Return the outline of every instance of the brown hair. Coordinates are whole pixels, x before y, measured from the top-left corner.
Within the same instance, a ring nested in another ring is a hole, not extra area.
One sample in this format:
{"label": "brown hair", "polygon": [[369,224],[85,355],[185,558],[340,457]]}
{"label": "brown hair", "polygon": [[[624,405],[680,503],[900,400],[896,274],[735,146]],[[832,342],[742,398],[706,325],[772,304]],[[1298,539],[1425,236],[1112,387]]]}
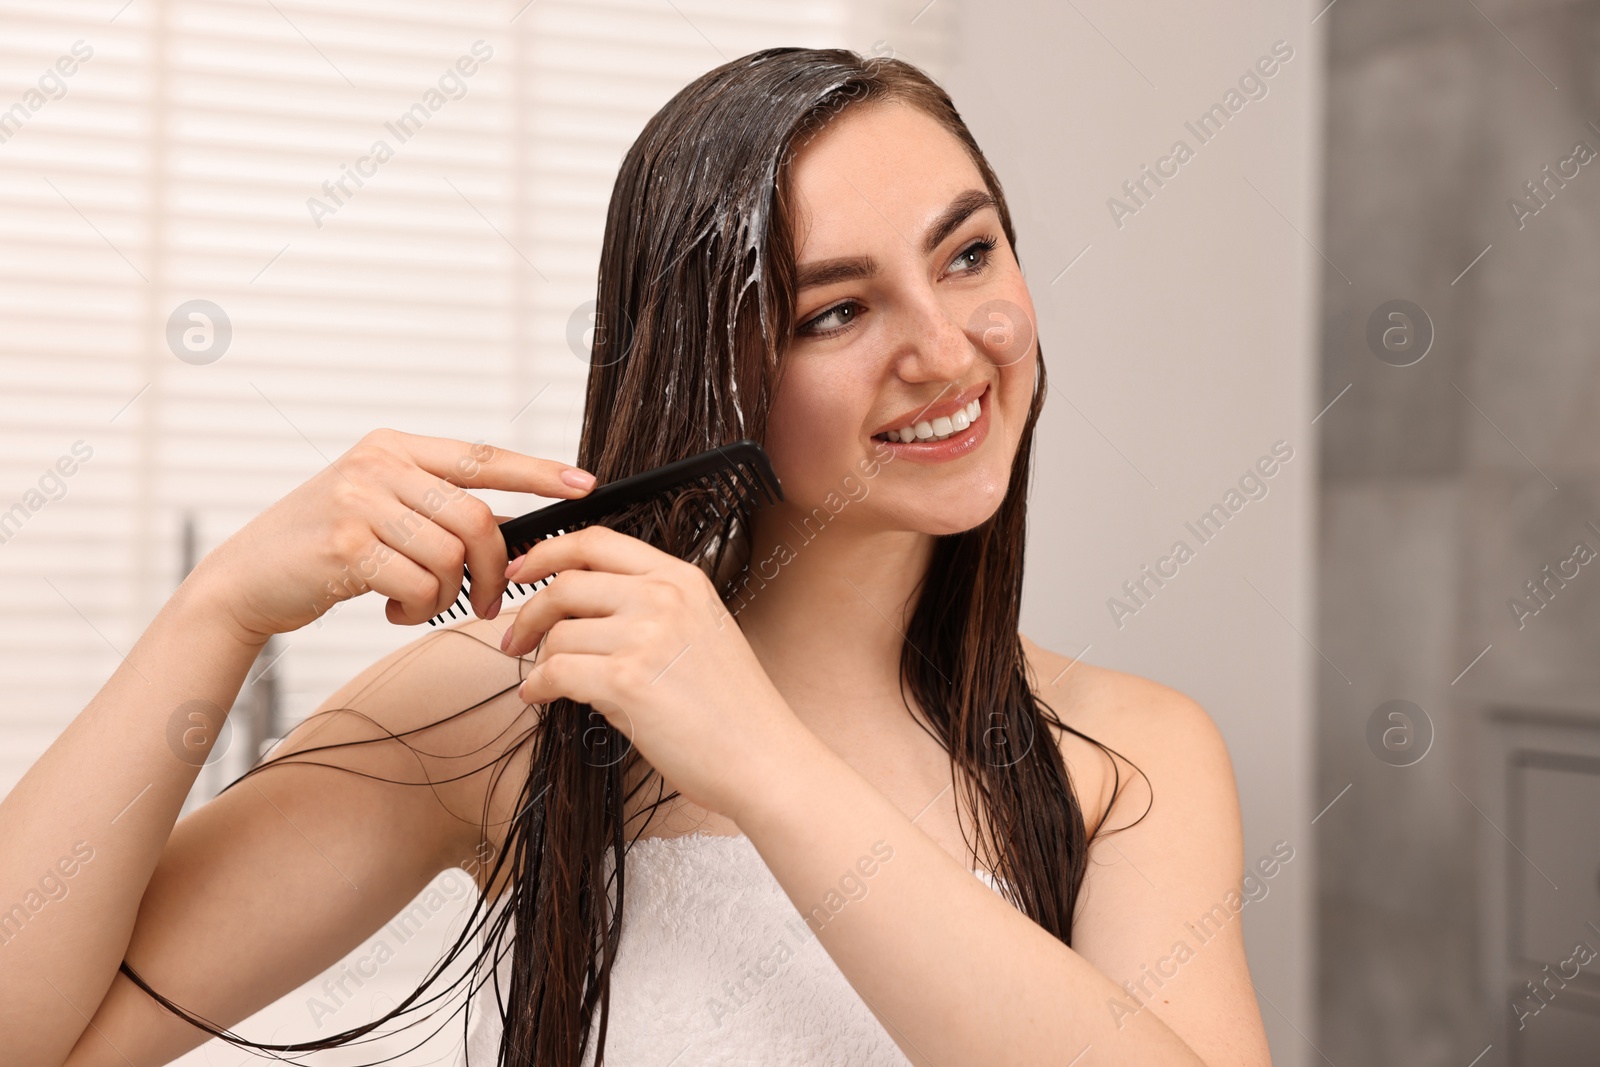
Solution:
{"label": "brown hair", "polygon": [[[994,198],[1006,238],[1014,250],[1015,236],[1001,186],[945,91],[914,66],[893,58],[866,58],[845,49],[765,49],[718,66],[682,89],[651,118],[624,158],[610,201],[598,280],[595,333],[577,463],[604,483],[741,438],[762,439],[794,318],[796,258],[790,212],[789,161],[794,151],[848,109],[873,101],[895,101],[921,109],[961,142]],[[984,853],[1015,906],[1068,945],[1090,840],[1053,730],[1074,732],[1032,691],[1018,629],[1033,435],[1047,386],[1042,351],[1036,357],[1035,387],[1004,499],[992,517],[971,530],[938,537],[901,650],[901,683],[923,709],[980,824],[972,854]],[[480,927],[492,968],[511,938],[511,986],[501,1008],[503,1037],[499,1060],[506,1067],[579,1067],[592,1035],[603,1064],[610,973],[620,939],[629,802],[653,777],[658,797],[641,815],[667,802],[658,776],[594,710],[564,698],[553,702],[518,747],[531,744],[529,771],[489,885],[507,862],[513,875],[498,909],[476,908],[447,963]],[[685,507],[644,509],[618,527],[688,559],[709,560],[726,601],[737,583],[749,513],[740,513],[696,538]],[[407,1009],[442,972],[442,964],[412,997],[378,1021],[316,1042],[265,1046],[204,1026],[239,1045],[296,1052],[346,1043]],[[608,849],[614,868],[614,900],[605,873]]]}

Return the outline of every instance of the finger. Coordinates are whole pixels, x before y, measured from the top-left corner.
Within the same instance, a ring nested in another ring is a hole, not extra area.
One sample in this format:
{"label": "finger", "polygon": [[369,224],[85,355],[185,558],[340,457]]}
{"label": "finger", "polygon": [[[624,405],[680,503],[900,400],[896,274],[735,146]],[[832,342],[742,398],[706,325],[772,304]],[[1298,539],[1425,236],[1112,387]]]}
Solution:
{"label": "finger", "polygon": [[558,621],[573,618],[594,618],[614,615],[626,604],[636,581],[629,577],[606,572],[569,569],[562,572],[520,608],[503,636],[502,650],[513,656],[522,656],[535,647]]}
{"label": "finger", "polygon": [[573,617],[557,620],[537,645],[536,663],[542,663],[554,655],[565,653],[604,655],[612,654],[622,647],[627,637],[627,623],[612,614],[601,617]]}
{"label": "finger", "polygon": [[573,653],[560,653],[536,664],[519,687],[519,696],[528,704],[545,704],[563,696],[582,703],[591,703],[598,698],[600,690],[598,684],[609,661],[607,656]]}
{"label": "finger", "polygon": [[[484,617],[488,619],[493,619],[498,617],[504,605],[504,589],[509,587],[509,579],[499,579],[494,582],[495,588],[501,588],[500,594],[489,607]],[[514,516],[507,516],[497,514],[492,517],[498,527],[511,520]],[[501,537],[501,544],[504,545],[504,536],[502,532]],[[500,587],[503,580],[505,587]],[[497,575],[504,571],[497,571]]]}
{"label": "finger", "polygon": [[[453,439],[409,434],[384,429],[381,443],[407,457],[418,466],[456,485],[472,488],[488,488],[531,493],[547,497],[572,498],[584,496],[593,486],[593,476],[567,463],[530,456],[481,442],[469,443]],[[577,485],[563,479],[563,473],[576,471]]]}
{"label": "finger", "polygon": [[462,562],[464,549],[461,541],[448,531],[413,510],[397,499],[379,499],[372,515],[372,532],[383,545],[409,559],[433,575],[435,580],[437,605],[427,618],[444,610],[458,597],[463,579]]}
{"label": "finger", "polygon": [[[407,527],[408,531],[419,523],[431,525],[445,537],[452,537],[461,547],[462,561],[473,576],[470,601],[474,611],[480,618],[488,618],[493,607],[501,602],[506,586],[507,549],[494,516],[488,505],[462,488],[441,480],[420,468],[406,466],[391,484],[399,501],[415,512]],[[459,572],[442,580],[453,583],[459,592],[461,576]]]}
{"label": "finger", "polygon": [[564,570],[575,568],[607,571],[620,574],[644,574],[676,559],[641,540],[603,526],[591,526],[574,532],[540,540],[519,560],[509,579],[525,585]]}
{"label": "finger", "polygon": [[361,586],[361,591],[374,591],[388,598],[385,611],[389,622],[399,625],[414,625],[425,621],[437,613],[434,609],[439,593],[437,576],[414,560],[374,538],[358,559],[356,569],[343,580],[347,587],[353,584]]}

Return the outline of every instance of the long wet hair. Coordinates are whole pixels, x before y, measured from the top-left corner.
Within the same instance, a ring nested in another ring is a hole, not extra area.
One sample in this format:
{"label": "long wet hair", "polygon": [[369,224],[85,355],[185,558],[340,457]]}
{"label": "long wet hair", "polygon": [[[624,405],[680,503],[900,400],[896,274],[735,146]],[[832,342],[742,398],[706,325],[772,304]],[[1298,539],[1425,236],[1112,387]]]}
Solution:
{"label": "long wet hair", "polygon": [[[993,196],[1010,247],[1017,242],[1000,183],[946,93],[917,67],[893,58],[868,58],[844,49],[769,48],[723,64],[686,86],[652,117],[623,159],[608,209],[578,465],[605,483],[744,437],[762,440],[795,316],[796,255],[789,162],[795,151],[849,109],[877,101],[909,105],[932,117],[963,145]],[[503,1027],[499,1067],[580,1067],[591,1039],[603,1065],[611,973],[620,940],[630,821],[676,798],[618,730],[590,707],[561,697],[501,758],[527,748],[527,776],[485,885],[506,885],[495,906],[480,898],[450,952],[407,999],[378,1020],[316,1041],[280,1045],[248,1041],[167,1000],[124,964],[124,972],[161,1003],[215,1037],[272,1054],[311,1051],[357,1042],[403,1013],[434,1005],[465,981],[468,998],[492,977]],[[938,537],[909,622],[900,658],[902,692],[922,710],[977,821],[971,855],[982,856],[1017,909],[1069,946],[1091,838],[1058,746],[1058,732],[1074,731],[1033,691],[1018,631],[1029,481],[1035,428],[1046,391],[1045,365],[1039,349],[1033,393],[1004,499],[988,521],[963,532]],[[704,501],[679,499],[672,507],[644,506],[617,523],[618,528],[705,567],[728,602],[749,562],[749,509],[723,512],[706,527]],[[469,975],[424,998],[476,933],[484,936]],[[627,818],[629,802],[655,783],[655,803]],[[509,989],[501,990],[498,967],[509,956]]]}

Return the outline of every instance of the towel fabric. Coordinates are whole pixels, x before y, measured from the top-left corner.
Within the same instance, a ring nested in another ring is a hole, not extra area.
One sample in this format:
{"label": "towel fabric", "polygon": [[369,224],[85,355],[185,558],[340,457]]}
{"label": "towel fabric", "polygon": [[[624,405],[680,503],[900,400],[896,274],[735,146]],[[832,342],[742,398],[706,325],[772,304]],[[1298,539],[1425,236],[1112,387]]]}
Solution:
{"label": "towel fabric", "polygon": [[[746,835],[693,834],[674,838],[642,838],[629,848],[620,944],[612,973],[606,1063],[610,1067],[711,1067],[736,1064],[799,1065],[806,1067],[909,1067],[910,1062],[820,944]],[[492,981],[473,994],[467,1043],[457,1067],[495,1067],[502,1030]],[[1004,882],[981,870],[972,873],[1003,897]],[[509,950],[502,965],[501,987],[507,989]],[[594,1067],[593,1038],[583,1064]],[[870,894],[871,878],[861,880]]]}

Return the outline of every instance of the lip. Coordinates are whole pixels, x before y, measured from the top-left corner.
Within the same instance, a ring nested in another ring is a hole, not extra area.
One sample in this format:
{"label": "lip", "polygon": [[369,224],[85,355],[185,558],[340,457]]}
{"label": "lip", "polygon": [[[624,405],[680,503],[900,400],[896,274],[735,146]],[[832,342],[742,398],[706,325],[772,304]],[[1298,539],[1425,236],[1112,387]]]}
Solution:
{"label": "lip", "polygon": [[[966,402],[981,396],[979,417],[966,429],[937,442],[884,442],[873,437],[869,439],[874,447],[888,447],[896,458],[921,463],[936,463],[950,461],[976,450],[986,438],[990,424],[990,404],[987,384],[967,396]],[[940,405],[949,409],[944,415],[965,405],[957,401],[954,406]],[[939,417],[925,413],[912,413],[918,419]],[[927,412],[934,412],[936,408],[929,408]]]}
{"label": "lip", "polygon": [[987,392],[990,383],[984,382],[974,386],[952,398],[919,408],[906,411],[894,421],[881,426],[868,434],[871,438],[921,421],[932,421],[937,418],[950,416]]}

